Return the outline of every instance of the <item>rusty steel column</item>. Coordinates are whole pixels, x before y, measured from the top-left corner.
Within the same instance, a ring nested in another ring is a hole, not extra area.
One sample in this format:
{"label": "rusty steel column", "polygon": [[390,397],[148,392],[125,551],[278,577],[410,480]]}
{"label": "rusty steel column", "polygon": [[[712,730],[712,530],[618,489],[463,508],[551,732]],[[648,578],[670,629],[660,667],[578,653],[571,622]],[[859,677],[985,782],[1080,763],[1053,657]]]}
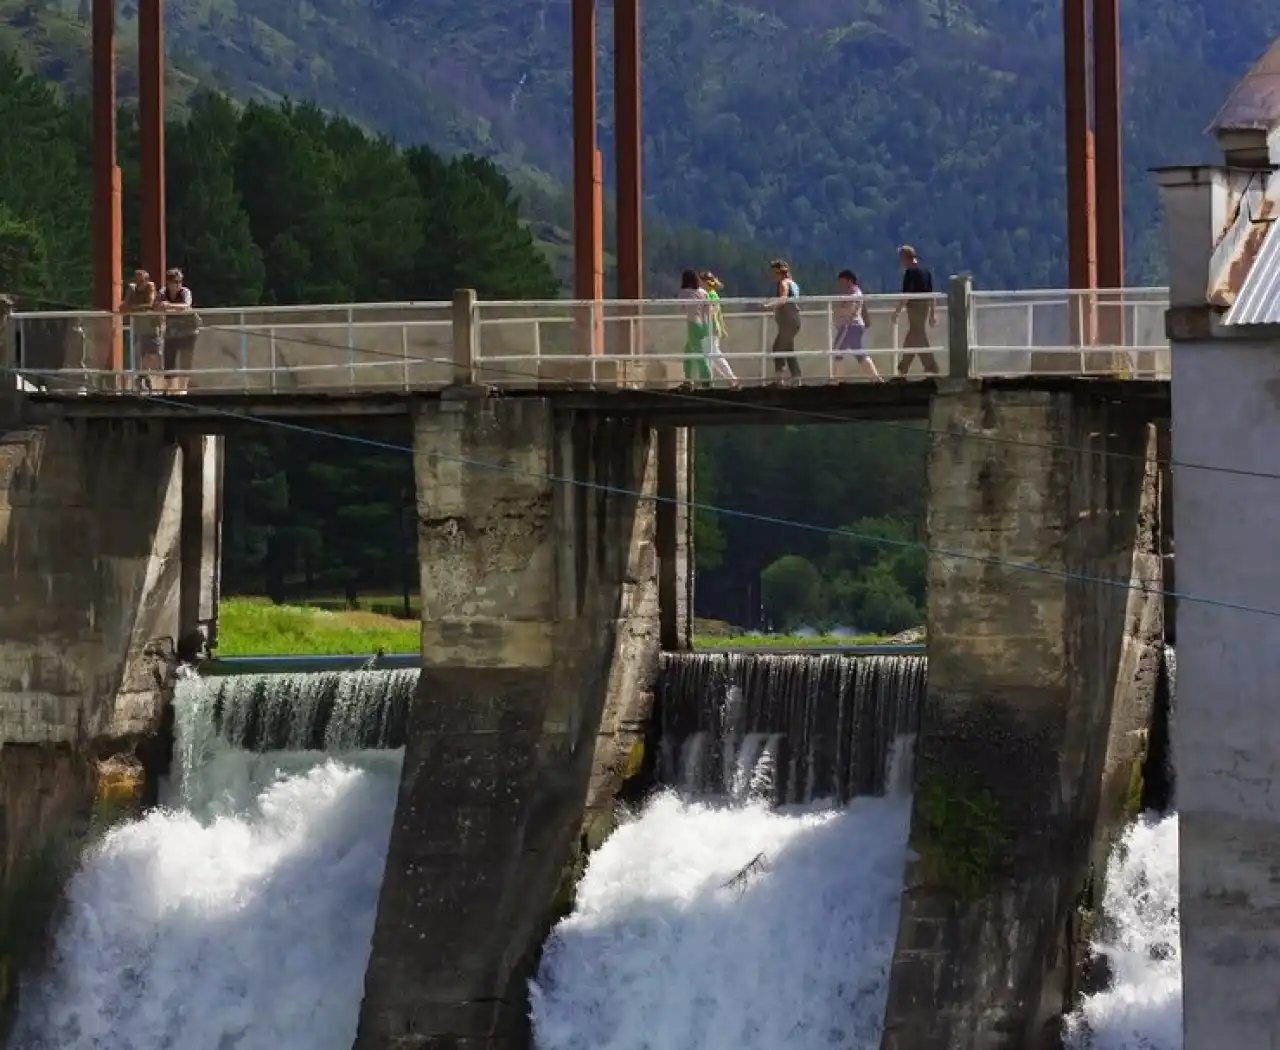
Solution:
{"label": "rusty steel column", "polygon": [[[1123,166],[1121,108],[1121,48],[1119,0],[1093,0],[1093,90],[1094,94],[1097,267],[1097,282],[1100,289],[1122,289],[1125,283],[1124,270]],[[1124,310],[1120,295],[1105,296],[1099,310],[1099,342],[1109,346],[1124,346]]]}
{"label": "rusty steel column", "polygon": [[[1068,287],[1079,290],[1094,289],[1097,283],[1094,196],[1093,139],[1089,123],[1089,69],[1087,0],[1063,0],[1064,78],[1067,202]],[[1082,297],[1081,301],[1073,303],[1071,311],[1073,338],[1076,343],[1091,343],[1092,297]]]}
{"label": "rusty steel column", "polygon": [[615,51],[614,69],[617,200],[617,266],[619,299],[643,299],[643,242],[641,56],[640,0],[615,0],[614,19]]}
{"label": "rusty steel column", "polygon": [[[115,311],[120,303],[122,288],[122,246],[121,174],[117,162],[117,115],[115,37],[116,0],[94,0],[92,10],[92,204],[93,306],[98,310]],[[110,329],[94,335],[93,367],[120,369],[122,365],[122,342],[117,321]]]}
{"label": "rusty steel column", "polygon": [[157,283],[162,280],[166,262],[165,134],[164,54],[163,0],[139,0],[138,23],[139,105],[138,112],[140,143],[140,229],[141,263]]}
{"label": "rusty steel column", "polygon": [[596,0],[572,0],[573,187],[574,297],[580,300],[596,299],[595,263],[602,250],[602,229],[595,205],[595,188],[597,164],[597,115]]}

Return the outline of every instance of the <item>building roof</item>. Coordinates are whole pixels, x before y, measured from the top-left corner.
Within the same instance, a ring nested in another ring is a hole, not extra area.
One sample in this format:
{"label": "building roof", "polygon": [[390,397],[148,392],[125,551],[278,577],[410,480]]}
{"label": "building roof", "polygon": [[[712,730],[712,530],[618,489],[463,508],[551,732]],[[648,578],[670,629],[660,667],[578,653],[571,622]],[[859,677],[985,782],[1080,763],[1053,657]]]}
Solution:
{"label": "building roof", "polygon": [[1277,39],[1233,91],[1207,130],[1215,134],[1233,131],[1269,131],[1280,125],[1280,39]]}
{"label": "building roof", "polygon": [[1267,233],[1231,307],[1222,322],[1228,326],[1280,324],[1280,222],[1270,221]]}

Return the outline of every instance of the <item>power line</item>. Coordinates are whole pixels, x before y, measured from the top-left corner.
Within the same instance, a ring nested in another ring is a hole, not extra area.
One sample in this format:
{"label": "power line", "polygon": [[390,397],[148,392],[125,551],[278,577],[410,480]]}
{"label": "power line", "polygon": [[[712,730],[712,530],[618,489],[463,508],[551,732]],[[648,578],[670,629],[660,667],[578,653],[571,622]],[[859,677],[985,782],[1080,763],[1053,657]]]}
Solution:
{"label": "power line", "polygon": [[[1035,441],[967,430],[955,431],[922,427],[900,421],[850,418],[838,414],[780,405],[737,404],[695,392],[675,390],[644,390],[647,395],[724,408],[740,408],[745,411],[782,415],[826,423],[833,422],[887,428],[930,437],[937,436],[1098,457],[1121,459],[1145,463],[1149,461],[1145,454],[1113,450],[1093,449],[1067,443]],[[1154,465],[1260,479],[1280,481],[1280,473],[1221,465],[1195,463],[1155,457]],[[297,336],[275,334],[270,336],[250,331],[239,325],[207,325],[208,329],[239,333],[246,338],[272,338],[277,342],[327,349],[335,349],[333,344]],[[408,359],[392,352],[369,348],[351,347],[349,351],[395,362],[453,364],[452,359]],[[485,363],[481,358],[478,367],[514,378],[538,380],[540,376],[529,371]],[[46,299],[37,299],[43,303],[74,307],[74,304]]]}
{"label": "power line", "polygon": [[[537,479],[655,503],[666,503],[734,518],[860,541],[883,547],[905,550],[917,550],[939,557],[965,562],[989,565],[1066,580],[1131,591],[1263,616],[1280,618],[1280,611],[1157,588],[1130,580],[1109,579],[1045,566],[936,547],[916,541],[898,540],[727,507],[647,493],[637,490],[433,451],[427,451],[426,455],[447,462],[503,474]],[[380,440],[223,409],[197,405],[182,400],[125,392],[122,397],[271,426],[288,431],[349,442],[376,449],[414,455],[414,448]]]}

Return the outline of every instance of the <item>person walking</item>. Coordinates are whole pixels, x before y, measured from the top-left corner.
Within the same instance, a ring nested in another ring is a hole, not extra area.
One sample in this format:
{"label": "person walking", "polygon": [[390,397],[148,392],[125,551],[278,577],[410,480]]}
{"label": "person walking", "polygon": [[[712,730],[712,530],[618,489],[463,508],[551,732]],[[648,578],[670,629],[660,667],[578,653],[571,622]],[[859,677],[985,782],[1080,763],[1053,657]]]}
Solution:
{"label": "person walking", "polygon": [[[930,346],[927,329],[936,325],[935,303],[932,298],[927,300],[915,298],[902,300],[892,315],[895,322],[905,308],[907,314],[908,329],[902,345],[905,350],[928,350]],[[933,295],[933,283],[930,271],[922,265],[914,248],[904,244],[899,250],[898,255],[903,274],[901,290],[904,296]],[[920,352],[918,356],[926,374],[937,375],[940,370],[933,352]],[[897,378],[905,378],[917,353],[903,353],[897,369]]]}
{"label": "person walking", "polygon": [[841,289],[841,299],[835,304],[834,317],[836,331],[833,337],[833,362],[841,362],[845,352],[849,352],[858,363],[864,374],[877,381],[883,381],[870,355],[864,348],[865,335],[868,324],[864,294],[860,286],[857,275],[849,268],[839,271],[838,279]]}
{"label": "person walking", "polygon": [[682,274],[680,298],[692,301],[686,309],[686,339],[684,347],[684,373],[686,384],[711,384],[711,374],[707,356],[709,339],[711,332],[711,317],[708,295],[695,271],[687,268]]}
{"label": "person walking", "polygon": [[706,270],[699,274],[700,280],[711,304],[711,328],[707,344],[707,357],[713,372],[728,380],[734,389],[739,389],[741,385],[738,380],[722,350],[722,341],[727,332],[723,317],[719,292],[723,289],[723,285],[712,271]]}
{"label": "person walking", "polygon": [[[776,377],[786,386],[801,380],[801,370],[797,359],[795,343],[801,329],[801,317],[799,303],[800,289],[798,284],[792,277],[789,265],[785,260],[774,260],[769,264],[776,283],[775,296],[764,304],[765,309],[773,311],[777,329],[772,349]],[[788,372],[788,378],[783,377],[784,370]]]}

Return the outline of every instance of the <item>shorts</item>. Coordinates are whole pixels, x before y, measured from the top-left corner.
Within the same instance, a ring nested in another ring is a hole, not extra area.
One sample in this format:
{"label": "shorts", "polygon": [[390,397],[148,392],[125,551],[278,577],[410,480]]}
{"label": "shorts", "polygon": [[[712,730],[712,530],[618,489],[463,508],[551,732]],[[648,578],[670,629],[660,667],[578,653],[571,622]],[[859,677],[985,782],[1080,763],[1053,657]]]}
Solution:
{"label": "shorts", "polygon": [[865,332],[865,326],[859,325],[847,325],[838,330],[833,346],[834,356],[838,359],[842,357],[842,351],[850,351],[857,360],[865,360],[869,358],[869,354],[863,351],[863,343]]}

